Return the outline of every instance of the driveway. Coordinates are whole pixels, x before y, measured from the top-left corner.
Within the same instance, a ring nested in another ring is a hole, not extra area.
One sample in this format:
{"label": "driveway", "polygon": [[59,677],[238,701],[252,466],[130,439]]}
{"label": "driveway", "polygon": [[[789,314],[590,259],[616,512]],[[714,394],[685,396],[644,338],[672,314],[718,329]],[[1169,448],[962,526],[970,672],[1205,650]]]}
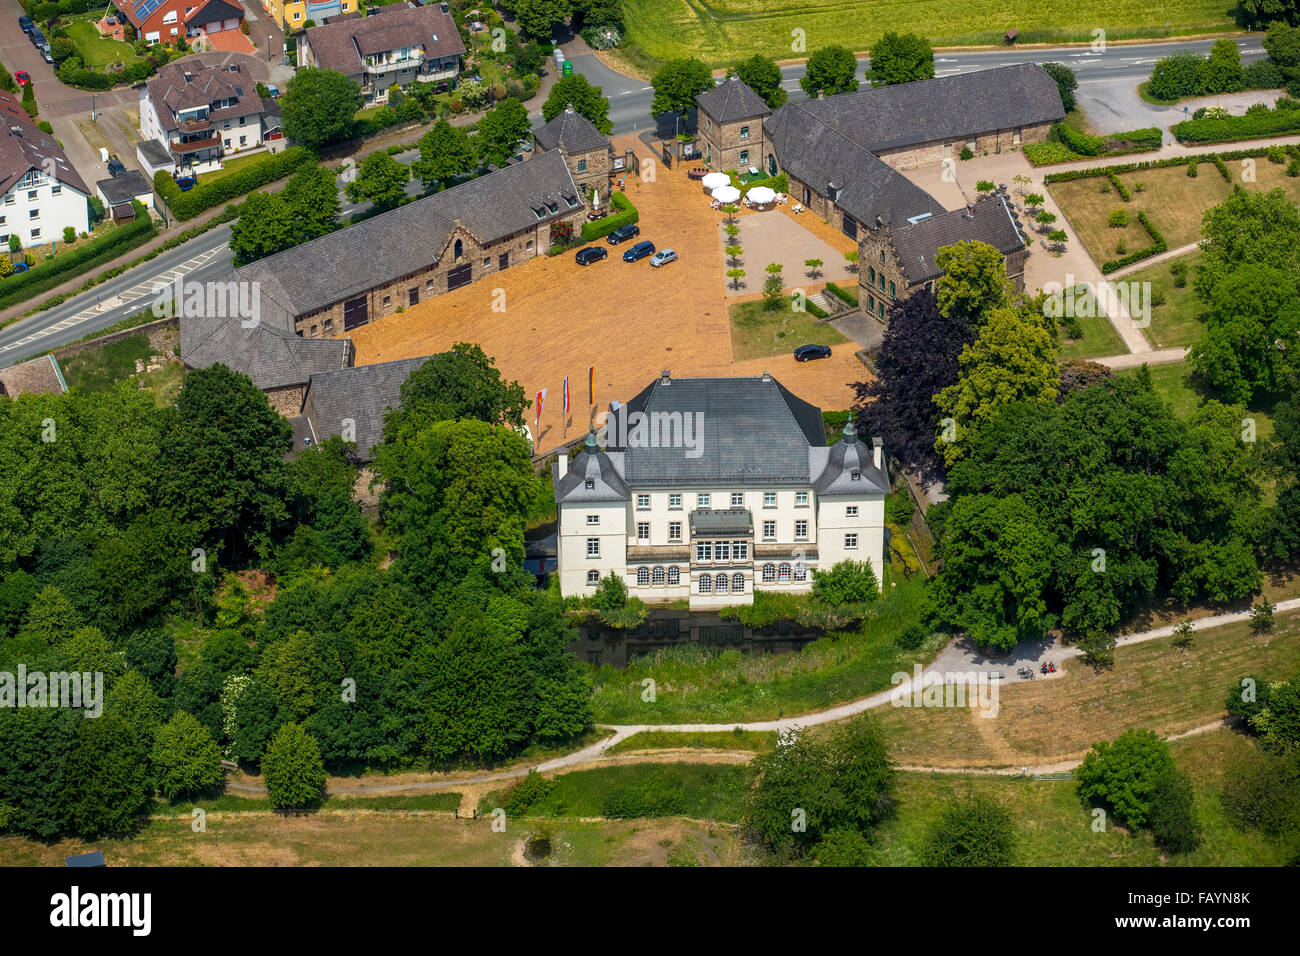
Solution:
{"label": "driveway", "polygon": [[[610,400],[629,401],[665,367],[676,376],[751,376],[769,370],[799,397],[827,409],[848,409],[855,395],[850,384],[870,377],[851,349],[837,349],[830,360],[799,364],[787,353],[738,362],[733,360],[723,266],[718,213],[708,208],[697,182],[657,165],[654,181],[629,180],[628,195],[639,210],[642,238],[678,251],[679,261],[655,270],[645,261],[624,264],[619,254],[626,246],[610,247],[610,258],[585,269],[575,263],[573,254],[535,259],[352,331],[359,365],[433,353],[460,341],[478,342],[496,362],[504,377],[520,381],[530,399],[543,387],[549,391],[536,446],[542,452],[586,432],[589,412],[606,409]],[[630,144],[645,160],[651,152],[632,135],[614,139],[616,154]],[[572,410],[568,423],[561,419],[563,377],[570,378]],[[587,406],[587,367],[596,369],[595,407]]]}

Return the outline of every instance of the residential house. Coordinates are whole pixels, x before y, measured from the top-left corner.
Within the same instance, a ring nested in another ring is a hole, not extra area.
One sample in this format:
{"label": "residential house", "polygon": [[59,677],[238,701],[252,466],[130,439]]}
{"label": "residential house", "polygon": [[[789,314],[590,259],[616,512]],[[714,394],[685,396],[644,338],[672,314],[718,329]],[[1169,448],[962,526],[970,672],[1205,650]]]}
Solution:
{"label": "residential house", "polygon": [[269,305],[289,315],[299,336],[331,337],[495,273],[550,250],[551,225],[564,222],[577,229],[585,217],[585,207],[562,154],[554,150],[498,170],[244,266],[236,272],[239,279],[258,283],[265,312]]}
{"label": "residential house", "polygon": [[557,561],[562,595],[592,595],[602,577],[613,574],[625,579],[629,594],[649,602],[688,600],[691,609],[750,603],[755,588],[779,592],[807,592],[812,586],[811,572],[846,559],[869,563],[880,582],[884,574],[884,502],[890,487],[880,440],[864,445],[849,423],[841,441],[827,447],[821,410],[795,396],[772,377],[672,379],[667,372],[624,406],[614,402],[604,425],[604,448],[594,430],[572,462],[562,453],[552,471],[558,515]]}
{"label": "residential house", "polygon": [[310,0],[262,0],[262,8],[287,32],[298,32],[310,23],[314,25],[324,23],[327,18],[334,18],[353,13],[359,14],[358,0],[321,0],[317,3]]}
{"label": "residential house", "polygon": [[[608,138],[597,129],[595,125],[570,106],[541,127],[533,131],[535,147],[538,154],[557,149],[564,157],[571,175],[583,197],[593,208],[608,200],[610,192],[610,177],[613,166],[613,151]],[[597,195],[595,203],[590,203],[593,192]]]}
{"label": "residential house", "polygon": [[461,56],[467,51],[452,16],[444,5],[414,7],[408,4],[395,4],[377,8],[367,17],[347,17],[307,29],[298,43],[298,66],[330,69],[346,75],[358,83],[368,103],[386,103],[391,86],[405,88],[415,82],[428,82],[453,79],[459,74]]}
{"label": "residential house", "polygon": [[150,43],[174,44],[180,37],[192,38],[229,31],[239,31],[244,18],[244,11],[237,0],[141,0],[137,3],[130,0],[119,0],[115,3],[123,18],[133,26],[139,36]]}
{"label": "residential house", "polygon": [[239,63],[209,66],[200,57],[188,57],[163,66],[154,77],[139,85],[140,128],[144,139],[158,142],[170,155],[177,169],[217,164],[223,156],[260,149],[264,143],[263,118],[264,106],[256,91],[256,81]]}
{"label": "residential house", "polygon": [[53,136],[45,133],[34,125],[15,97],[0,91],[0,109],[3,113],[0,129],[0,252],[6,252],[11,238],[15,235],[23,247],[40,245],[63,238],[64,228],[71,227],[79,234],[90,230],[89,189]]}
{"label": "residential house", "polygon": [[773,112],[763,99],[746,84],[733,74],[711,89],[697,96],[698,116],[697,131],[704,144],[704,160],[721,170],[754,168],[762,169],[766,163],[765,141],[762,122]]}

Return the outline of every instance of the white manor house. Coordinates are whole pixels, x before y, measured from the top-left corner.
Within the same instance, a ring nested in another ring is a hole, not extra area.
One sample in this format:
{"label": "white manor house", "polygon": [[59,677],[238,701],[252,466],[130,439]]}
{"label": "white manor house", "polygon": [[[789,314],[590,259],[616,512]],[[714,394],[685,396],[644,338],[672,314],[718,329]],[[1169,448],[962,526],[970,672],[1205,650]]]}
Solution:
{"label": "white manor house", "polygon": [[799,592],[811,590],[813,568],[827,569],[841,560],[869,561],[878,580],[883,582],[885,498],[890,485],[879,439],[868,445],[859,440],[850,421],[841,440],[827,447],[821,410],[799,399],[772,377],[672,379],[667,371],[626,405],[613,404],[603,427],[604,447],[593,431],[571,463],[563,453],[552,468],[558,516],[557,561],[562,595],[591,595],[602,577],[615,573],[626,580],[630,594],[649,603],[688,599],[692,610],[751,602],[754,589]]}

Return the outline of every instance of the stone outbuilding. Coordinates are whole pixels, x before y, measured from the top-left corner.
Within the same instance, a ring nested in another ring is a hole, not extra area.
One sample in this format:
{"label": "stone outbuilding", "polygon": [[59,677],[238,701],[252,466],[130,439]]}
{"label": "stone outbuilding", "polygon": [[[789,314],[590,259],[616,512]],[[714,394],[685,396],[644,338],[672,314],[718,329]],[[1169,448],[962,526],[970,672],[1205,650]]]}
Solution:
{"label": "stone outbuilding", "polygon": [[763,121],[773,112],[758,94],[736,76],[731,75],[720,84],[697,96],[698,116],[698,135],[703,144],[704,160],[715,170],[745,170],[749,168],[763,169],[767,160]]}

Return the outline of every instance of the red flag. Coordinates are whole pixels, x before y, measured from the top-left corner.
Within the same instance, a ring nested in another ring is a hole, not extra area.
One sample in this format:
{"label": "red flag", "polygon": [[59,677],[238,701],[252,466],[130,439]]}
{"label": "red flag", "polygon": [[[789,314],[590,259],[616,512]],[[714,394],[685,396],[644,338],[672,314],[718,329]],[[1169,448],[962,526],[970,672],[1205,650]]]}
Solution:
{"label": "red flag", "polygon": [[535,429],[540,428],[540,419],[542,415],[547,392],[548,391],[544,388],[537,393],[537,409],[535,425]]}

